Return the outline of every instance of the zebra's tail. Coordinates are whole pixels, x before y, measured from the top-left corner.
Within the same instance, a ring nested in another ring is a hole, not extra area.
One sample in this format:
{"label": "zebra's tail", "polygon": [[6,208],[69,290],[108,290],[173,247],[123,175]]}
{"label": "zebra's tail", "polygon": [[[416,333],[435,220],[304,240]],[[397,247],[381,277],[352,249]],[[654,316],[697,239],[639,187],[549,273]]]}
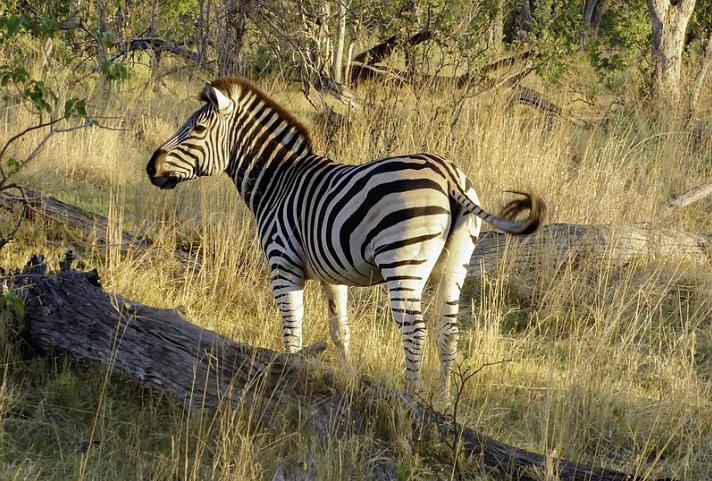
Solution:
{"label": "zebra's tail", "polygon": [[[454,184],[451,188],[451,195],[467,210],[497,228],[507,233],[518,235],[525,235],[535,232],[544,220],[546,213],[546,206],[543,200],[534,194],[521,191],[508,191],[508,192],[522,196],[509,202],[504,207],[500,215],[495,215],[484,210],[467,195],[460,186]],[[523,211],[528,211],[528,217],[517,221],[517,216]]]}

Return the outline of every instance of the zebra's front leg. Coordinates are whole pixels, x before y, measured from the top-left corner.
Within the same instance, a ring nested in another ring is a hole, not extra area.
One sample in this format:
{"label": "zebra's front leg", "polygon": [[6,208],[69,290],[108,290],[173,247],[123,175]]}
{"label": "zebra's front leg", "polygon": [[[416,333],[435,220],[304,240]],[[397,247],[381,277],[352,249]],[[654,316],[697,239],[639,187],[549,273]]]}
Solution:
{"label": "zebra's front leg", "polygon": [[297,353],[302,347],[302,326],[304,313],[303,296],[303,283],[299,284],[285,283],[282,278],[278,283],[273,280],[273,292],[278,307],[281,313],[284,345],[286,353]]}
{"label": "zebra's front leg", "polygon": [[347,314],[347,285],[335,285],[322,282],[322,286],[327,299],[329,328],[330,336],[339,351],[342,360],[346,366],[350,366],[349,352],[350,336]]}

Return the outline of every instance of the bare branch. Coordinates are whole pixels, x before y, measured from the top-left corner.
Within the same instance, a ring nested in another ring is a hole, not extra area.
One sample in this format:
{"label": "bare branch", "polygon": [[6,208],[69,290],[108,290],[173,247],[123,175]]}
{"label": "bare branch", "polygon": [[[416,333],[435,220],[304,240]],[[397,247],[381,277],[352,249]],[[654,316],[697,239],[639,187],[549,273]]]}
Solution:
{"label": "bare branch", "polygon": [[117,43],[116,46],[120,48],[118,52],[113,55],[109,60],[115,60],[120,57],[128,55],[130,52],[138,50],[151,51],[158,53],[165,51],[188,60],[199,66],[204,67],[205,63],[198,53],[189,50],[183,47],[194,44],[191,42],[177,42],[159,37],[141,37],[131,39],[126,42]]}
{"label": "bare branch", "polygon": [[[64,119],[62,118],[58,118],[47,122],[42,122],[34,126],[28,127],[23,130],[17,134],[13,135],[5,144],[0,152],[0,160],[3,158],[8,147],[16,140],[20,138],[30,132],[36,130],[53,125]],[[2,177],[5,177],[4,173]]]}

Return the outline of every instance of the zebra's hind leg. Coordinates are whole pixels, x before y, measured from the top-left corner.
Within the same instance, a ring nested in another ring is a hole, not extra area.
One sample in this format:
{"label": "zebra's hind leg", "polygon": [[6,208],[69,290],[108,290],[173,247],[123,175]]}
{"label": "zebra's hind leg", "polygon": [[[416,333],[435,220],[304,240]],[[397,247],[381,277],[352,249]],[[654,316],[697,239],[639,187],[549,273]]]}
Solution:
{"label": "zebra's hind leg", "polygon": [[459,336],[459,329],[458,325],[459,297],[463,281],[465,277],[464,273],[455,273],[449,272],[439,276],[434,276],[432,280],[437,284],[437,292],[434,312],[437,317],[436,340],[440,364],[440,385],[439,402],[446,406],[450,404],[451,374],[456,355]]}
{"label": "zebra's hind leg", "polygon": [[[446,406],[450,404],[451,374],[455,359],[459,337],[458,316],[460,295],[475,244],[470,218],[458,218],[453,227],[431,277],[431,283],[436,288],[434,308],[434,314],[437,318],[436,339],[440,363],[440,389],[439,402]],[[478,227],[475,232],[480,232]]]}
{"label": "zebra's hind leg", "polygon": [[347,315],[347,285],[335,285],[322,282],[322,286],[327,299],[329,330],[330,336],[340,353],[342,360],[346,366],[350,366],[349,352],[350,334]]}
{"label": "zebra's hind leg", "polygon": [[[375,256],[375,261],[388,288],[393,318],[400,329],[406,364],[405,386],[406,392],[412,395],[419,393],[422,361],[426,338],[426,328],[423,318],[421,303],[423,290],[444,245],[449,219],[442,219],[439,232],[434,231],[435,219],[430,219],[429,229],[432,233],[426,236],[427,240],[404,242],[400,249],[385,249]],[[417,231],[417,223],[410,227],[406,226],[402,227],[402,232]]]}

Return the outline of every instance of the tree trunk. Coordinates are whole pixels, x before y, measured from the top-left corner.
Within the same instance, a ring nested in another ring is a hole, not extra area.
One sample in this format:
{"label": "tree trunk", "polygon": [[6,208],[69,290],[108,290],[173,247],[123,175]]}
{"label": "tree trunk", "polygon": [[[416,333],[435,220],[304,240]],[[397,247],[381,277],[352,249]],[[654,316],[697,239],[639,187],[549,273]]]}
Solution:
{"label": "tree trunk", "polygon": [[[331,4],[327,1],[319,2],[315,8],[308,2],[304,0],[298,0],[299,12],[302,23],[302,35],[306,36],[305,45],[301,45],[296,49],[302,57],[304,67],[307,71],[302,74],[302,79],[312,81],[317,76],[328,72],[331,78],[331,70],[335,64],[330,25],[331,11]],[[289,25],[289,20],[284,22]]]}
{"label": "tree trunk", "polygon": [[196,40],[197,40],[197,54],[200,65],[207,65],[207,54],[209,39],[210,12],[211,6],[211,0],[198,0],[199,11]]}
{"label": "tree trunk", "polygon": [[698,72],[690,94],[690,98],[687,116],[688,124],[691,124],[697,112],[699,98],[704,87],[706,78],[710,68],[712,65],[712,30],[705,41],[702,63]]}
{"label": "tree trunk", "polygon": [[518,29],[515,36],[516,40],[523,41],[527,40],[529,33],[533,30],[534,24],[533,9],[531,4],[531,0],[517,0],[519,22]]}
{"label": "tree trunk", "polygon": [[96,10],[98,31],[89,29],[96,45],[96,57],[98,80],[97,90],[94,93],[95,101],[99,106],[98,111],[104,114],[110,100],[112,83],[108,76],[106,69],[108,65],[108,55],[107,48],[104,42],[103,34],[108,33],[106,5],[105,0],[96,0]]}
{"label": "tree trunk", "polygon": [[583,21],[589,28],[589,34],[591,38],[597,37],[602,17],[608,7],[610,0],[584,0],[584,4],[582,10]]}
{"label": "tree trunk", "polygon": [[[0,192],[0,207],[14,212],[21,211],[23,216],[30,218],[41,216],[61,225],[69,225],[80,230],[84,239],[103,250],[118,240],[118,248],[123,252],[145,253],[150,249],[154,247],[151,241],[147,240],[145,235],[136,235],[123,231],[118,231],[119,225],[111,223],[107,217],[103,215],[85,211],[75,206],[63,202],[58,199],[30,189],[22,187],[25,196],[15,195],[7,191]],[[181,264],[186,267],[193,268],[201,261],[199,256],[185,250],[177,249],[170,254]]]}
{"label": "tree trunk", "polygon": [[568,259],[585,261],[593,258],[612,266],[622,266],[638,260],[669,259],[682,259],[704,265],[712,259],[712,234],[702,235],[678,232],[667,229],[655,229],[645,226],[613,225],[552,224],[546,226],[536,235],[513,237],[497,231],[488,231],[483,234],[476,247],[468,271],[468,276],[478,277],[496,272],[501,262],[506,258],[517,268],[525,269],[545,259],[560,264]]}
{"label": "tree trunk", "polygon": [[652,33],[652,53],[653,57],[652,88],[653,97],[661,108],[667,109],[671,108],[675,110],[679,108],[681,67],[686,29],[695,5],[695,0],[647,0],[648,10],[651,21]]}
{"label": "tree trunk", "polygon": [[243,50],[247,28],[247,21],[253,7],[252,0],[224,0],[225,9],[224,38],[218,43],[219,47],[218,56],[218,75],[239,75],[244,73]]}
{"label": "tree trunk", "polygon": [[[398,45],[399,39],[398,35],[393,35],[375,46],[355,56],[351,65],[351,76],[350,80],[353,86],[363,80],[371,78],[377,69],[374,68],[377,63],[383,61],[389,57]],[[427,30],[423,30],[415,34],[406,41],[409,45],[414,46],[426,41],[432,39],[433,35],[431,31]]]}
{"label": "tree trunk", "polygon": [[347,11],[346,0],[337,0],[338,6],[338,20],[337,37],[333,61],[333,80],[337,83],[342,83],[343,63],[343,55],[346,32],[346,15]]}
{"label": "tree trunk", "polygon": [[499,53],[503,50],[504,27],[504,0],[496,0],[487,32],[487,44],[495,53]]}
{"label": "tree trunk", "polygon": [[333,437],[360,436],[359,445],[368,451],[374,479],[397,479],[392,440],[380,438],[378,432],[368,427],[376,424],[385,399],[410,414],[412,421],[398,426],[412,431],[412,438],[421,443],[428,441],[430,427],[435,427],[442,438],[431,439],[433,443],[450,443],[469,458],[499,473],[499,477],[533,481],[541,479],[540,473],[550,472],[554,478],[564,481],[643,481],[641,477],[609,469],[576,463],[545,456],[504,444],[458,423],[447,416],[364,378],[358,379],[350,390],[328,367],[318,367],[298,355],[288,355],[230,340],[192,324],[177,311],[150,307],[103,291],[96,271],[82,273],[69,269],[70,260],[66,259],[58,275],[49,275],[43,258],[35,255],[22,274],[13,279],[26,299],[24,330],[26,339],[39,353],[64,356],[83,361],[97,361],[109,365],[113,374],[127,377],[171,394],[189,410],[210,411],[248,406],[256,422],[268,425],[285,412],[298,412],[302,423],[325,449],[333,447]]}

